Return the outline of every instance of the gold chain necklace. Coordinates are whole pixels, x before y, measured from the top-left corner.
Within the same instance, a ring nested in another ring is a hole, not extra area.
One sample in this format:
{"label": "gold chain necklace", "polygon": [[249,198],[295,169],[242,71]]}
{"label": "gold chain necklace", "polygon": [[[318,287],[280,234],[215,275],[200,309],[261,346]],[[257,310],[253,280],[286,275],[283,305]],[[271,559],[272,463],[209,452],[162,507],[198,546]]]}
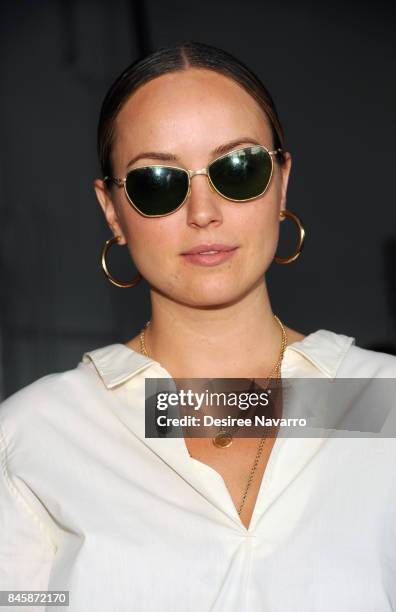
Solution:
{"label": "gold chain necklace", "polygon": [[[262,453],[265,443],[268,438],[264,434],[261,438],[254,462],[249,474],[247,483],[238,511],[238,515],[240,515],[244,506],[247,496],[250,487]],[[267,382],[274,374],[276,378],[281,378],[281,365],[284,353],[287,343],[287,337],[285,329],[282,323],[278,317],[274,315],[275,318],[282,330],[282,335],[281,346],[279,356],[275,364],[268,377]],[[226,448],[232,443],[233,437],[229,432],[222,430],[213,438],[214,445],[219,448]],[[150,325],[150,320],[145,324],[140,333],[140,352],[149,358],[145,343],[145,329]]]}

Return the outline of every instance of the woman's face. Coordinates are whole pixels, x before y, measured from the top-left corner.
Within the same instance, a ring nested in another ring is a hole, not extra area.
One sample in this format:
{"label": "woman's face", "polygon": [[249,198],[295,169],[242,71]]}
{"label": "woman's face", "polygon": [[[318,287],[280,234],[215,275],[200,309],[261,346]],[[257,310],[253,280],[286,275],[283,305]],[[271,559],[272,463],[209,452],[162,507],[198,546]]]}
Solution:
{"label": "woman's face", "polygon": [[[263,281],[263,276],[274,257],[278,241],[280,210],[285,208],[287,183],[292,159],[287,154],[287,162],[282,169],[276,162],[271,182],[265,194],[251,201],[238,203],[226,200],[211,189],[205,174],[192,177],[190,197],[178,211],[164,217],[148,218],[141,215],[131,206],[122,188],[114,186],[107,192],[101,180],[95,181],[95,189],[108,223],[115,235],[121,236],[120,244],[126,243],[137,268],[153,289],[173,300],[193,306],[209,306],[225,304],[237,300]],[[228,144],[230,150],[258,142],[272,151],[273,143],[270,128],[263,112],[253,98],[231,79],[209,70],[191,69],[157,77],[138,89],[121,110],[116,120],[115,137],[112,156],[114,176],[125,177],[130,160],[147,151],[169,155],[169,161],[160,161],[152,156],[141,158],[132,167],[154,164],[174,165],[192,170],[202,169],[219,155],[215,150]],[[189,262],[181,254],[199,244],[222,243],[238,247],[231,258],[218,265],[202,266]]]}

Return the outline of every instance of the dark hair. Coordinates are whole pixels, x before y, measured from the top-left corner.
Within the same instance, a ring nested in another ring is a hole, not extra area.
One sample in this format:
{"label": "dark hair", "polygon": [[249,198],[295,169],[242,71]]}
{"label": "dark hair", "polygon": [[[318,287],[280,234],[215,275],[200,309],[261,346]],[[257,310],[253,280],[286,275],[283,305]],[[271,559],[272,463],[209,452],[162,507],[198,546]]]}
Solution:
{"label": "dark hair", "polygon": [[[102,104],[98,126],[97,137],[97,150],[103,177],[107,175],[113,176],[111,155],[114,138],[114,126],[116,117],[131,95],[142,85],[155,78],[168,73],[185,70],[191,67],[212,70],[230,78],[240,85],[256,100],[268,119],[272,133],[274,149],[284,148],[284,133],[273,101],[267,89],[256,75],[240,61],[227,52],[212,46],[196,42],[188,42],[160,49],[134,62],[125,69],[112,85],[106,95]],[[277,158],[281,165],[285,161],[283,153],[278,153]]]}

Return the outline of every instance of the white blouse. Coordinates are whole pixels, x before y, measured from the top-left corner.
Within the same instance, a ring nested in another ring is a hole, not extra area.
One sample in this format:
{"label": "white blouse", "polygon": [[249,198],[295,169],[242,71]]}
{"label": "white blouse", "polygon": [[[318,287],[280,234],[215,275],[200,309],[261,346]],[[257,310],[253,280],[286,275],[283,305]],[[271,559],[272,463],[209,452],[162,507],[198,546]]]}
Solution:
{"label": "white blouse", "polygon": [[[244,528],[222,477],[211,467],[190,457],[183,438],[145,438],[144,409],[145,377],[172,378],[159,363],[118,343],[84,353],[76,369],[44,376],[6,399],[0,406],[1,443],[0,510],[0,590],[69,590],[69,612],[342,612],[391,612],[396,610],[396,445],[394,437],[328,438],[277,437],[266,468],[249,528]],[[283,378],[396,378],[396,357],[356,347],[354,338],[321,329],[286,348],[281,371]],[[45,608],[18,606],[3,609],[26,611]]]}

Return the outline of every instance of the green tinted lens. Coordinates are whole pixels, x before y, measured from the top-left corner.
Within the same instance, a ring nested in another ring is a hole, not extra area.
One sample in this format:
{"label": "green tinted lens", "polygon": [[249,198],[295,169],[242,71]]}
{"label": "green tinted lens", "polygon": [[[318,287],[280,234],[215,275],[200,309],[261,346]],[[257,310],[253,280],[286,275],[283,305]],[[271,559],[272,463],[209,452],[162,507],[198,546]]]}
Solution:
{"label": "green tinted lens", "polygon": [[215,188],[224,196],[232,200],[240,201],[254,198],[262,194],[268,186],[272,173],[272,162],[270,154],[262,146],[254,146],[232,152],[214,161],[209,167],[209,176]]}
{"label": "green tinted lens", "polygon": [[177,209],[180,204],[184,201],[188,191],[189,182],[187,172],[181,169],[163,166],[150,166],[131,170],[127,175],[125,187],[129,198],[136,208],[146,215],[165,215],[170,213]]}

